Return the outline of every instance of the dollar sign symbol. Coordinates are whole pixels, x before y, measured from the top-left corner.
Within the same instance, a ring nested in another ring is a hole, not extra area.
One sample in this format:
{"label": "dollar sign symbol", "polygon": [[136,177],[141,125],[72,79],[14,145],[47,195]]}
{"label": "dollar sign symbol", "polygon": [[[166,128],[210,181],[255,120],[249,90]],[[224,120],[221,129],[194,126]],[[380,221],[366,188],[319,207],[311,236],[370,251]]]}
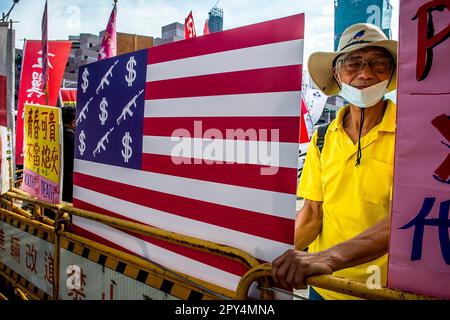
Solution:
{"label": "dollar sign symbol", "polygon": [[84,134],[84,130],[82,130],[79,136],[79,141],[80,143],[78,147],[80,152],[80,155],[83,156],[85,149],[86,151],[86,146],[84,141],[86,137],[85,132]]}
{"label": "dollar sign symbol", "polygon": [[124,162],[127,163],[131,157],[133,152],[132,153],[132,148],[129,146],[132,141],[132,139],[129,133],[130,132],[126,132],[122,140],[122,143],[125,148],[124,150],[121,150],[121,153],[124,158]]}
{"label": "dollar sign symbol", "polygon": [[131,56],[126,66],[128,73],[128,75],[124,77],[128,83],[129,88],[131,85],[132,87],[132,85],[136,78],[136,72],[134,69],[134,67],[137,63],[134,58],[134,56]]}
{"label": "dollar sign symbol", "polygon": [[88,70],[89,69],[85,68],[82,75],[83,82],[81,86],[82,87],[83,93],[85,93],[87,88],[89,84],[89,82],[87,78],[89,74]]}
{"label": "dollar sign symbol", "polygon": [[100,121],[101,121],[101,125],[104,125],[106,120],[107,120],[108,116],[108,110],[107,112],[106,108],[108,105],[108,103],[105,97],[104,96],[100,104],[101,115],[100,113],[99,117]]}

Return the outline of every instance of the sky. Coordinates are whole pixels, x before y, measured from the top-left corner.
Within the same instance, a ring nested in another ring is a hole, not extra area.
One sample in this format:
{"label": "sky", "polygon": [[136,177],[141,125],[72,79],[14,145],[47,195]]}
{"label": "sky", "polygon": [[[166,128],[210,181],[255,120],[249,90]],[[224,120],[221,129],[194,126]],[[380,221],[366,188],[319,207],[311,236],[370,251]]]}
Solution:
{"label": "sky", "polygon": [[[219,5],[224,11],[224,30],[230,29],[299,13],[305,13],[305,27],[304,64],[313,51],[333,51],[334,21],[334,0],[220,0]],[[177,21],[183,23],[186,16],[192,9],[197,33],[202,34],[203,26],[209,10],[215,5],[216,0],[118,0],[117,31],[122,32],[157,37],[161,37],[161,26]],[[56,40],[67,40],[69,35],[77,35],[81,33],[91,33],[96,34],[105,29],[112,8],[113,0],[48,0],[49,22],[49,39]],[[16,34],[16,48],[23,48],[23,39],[41,39],[41,21],[45,0],[20,0],[10,15],[11,19],[19,22],[15,24]],[[399,0],[390,0],[393,7],[392,28],[394,40],[398,38],[398,12]],[[0,12],[7,12],[12,4],[13,0],[0,0]]]}

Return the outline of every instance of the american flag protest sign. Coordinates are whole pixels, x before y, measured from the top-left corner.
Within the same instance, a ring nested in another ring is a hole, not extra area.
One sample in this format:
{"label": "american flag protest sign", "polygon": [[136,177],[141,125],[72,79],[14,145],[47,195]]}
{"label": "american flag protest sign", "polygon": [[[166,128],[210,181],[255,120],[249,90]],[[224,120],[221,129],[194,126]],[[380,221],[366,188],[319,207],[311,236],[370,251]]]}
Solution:
{"label": "american flag protest sign", "polygon": [[[298,155],[304,27],[304,14],[288,17],[126,54],[80,67],[78,88],[76,143],[74,173],[74,206],[239,248],[264,261],[270,261],[293,245]],[[234,291],[246,269],[237,262],[116,229],[74,216],[75,230],[85,236],[142,256],[170,268]]]}

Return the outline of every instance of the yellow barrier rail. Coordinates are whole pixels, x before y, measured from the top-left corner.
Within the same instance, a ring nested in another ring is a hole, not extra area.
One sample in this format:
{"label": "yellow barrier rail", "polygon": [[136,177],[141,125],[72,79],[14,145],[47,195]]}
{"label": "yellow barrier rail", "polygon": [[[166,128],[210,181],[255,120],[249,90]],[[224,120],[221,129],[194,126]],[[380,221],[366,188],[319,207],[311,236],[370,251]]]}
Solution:
{"label": "yellow barrier rail", "polygon": [[139,268],[144,269],[153,274],[157,274],[166,279],[174,281],[184,281],[187,286],[203,294],[212,296],[220,297],[223,299],[232,299],[234,296],[234,292],[199,279],[190,276],[186,274],[171,270],[158,265],[141,257],[132,255],[104,245],[71,233],[62,231],[61,234],[61,239],[75,242],[83,246],[92,248],[107,256],[113,256],[120,260],[133,265]]}
{"label": "yellow barrier rail", "polygon": [[[55,233],[55,258],[54,298],[59,290],[59,275],[55,272],[59,272],[59,256],[60,240],[67,239],[96,249],[108,255],[114,256],[162,275],[169,278],[179,277],[199,286],[207,288],[213,287],[213,291],[224,297],[243,300],[248,298],[248,291],[252,283],[256,281],[266,288],[270,285],[271,273],[271,263],[261,264],[251,255],[239,249],[205,240],[176,233],[137,223],[128,221],[85,210],[75,208],[69,204],[54,205],[43,202],[31,197],[20,190],[14,188],[4,195],[10,202],[2,199],[3,205],[9,205],[14,199],[24,201],[41,209],[45,208],[54,209],[58,214],[55,222],[41,215],[31,214],[12,205],[10,212],[0,208],[0,212],[6,212],[18,220],[26,222],[48,231]],[[67,214],[75,215],[84,218],[103,223],[116,228],[133,232],[175,244],[214,254],[240,262],[249,269],[241,279],[235,292],[222,288],[184,274],[175,272],[156,265],[151,261],[125,253],[70,233],[65,230],[64,223],[70,223]],[[377,299],[420,300],[432,298],[387,288],[371,289],[364,283],[328,275],[309,277],[306,282],[309,285],[365,299]],[[273,297],[264,287],[261,291],[261,298],[266,299]]]}
{"label": "yellow barrier rail", "polygon": [[[24,222],[29,222],[46,230],[55,234],[54,271],[54,291],[53,296],[57,297],[57,292],[59,292],[59,267],[59,251],[61,238],[70,239],[83,244],[88,245],[107,254],[124,259],[138,265],[142,265],[142,259],[132,256],[102,245],[94,241],[82,238],[65,231],[64,224],[70,223],[70,219],[67,214],[73,215],[99,222],[120,229],[134,232],[139,234],[197,250],[217,255],[240,262],[248,269],[252,269],[260,264],[257,259],[242,250],[228,246],[164,230],[149,226],[112,217],[89,211],[76,208],[70,205],[55,205],[46,203],[36,199],[17,189],[13,188],[12,191],[6,193],[4,197],[12,201],[3,200],[3,205],[10,205],[12,212],[7,213],[17,219]],[[212,292],[217,292],[219,296],[230,299],[234,298],[234,292],[188,276],[185,274],[177,273],[170,270],[171,273],[187,281],[205,288],[213,288]],[[20,200],[39,209],[40,213],[45,208],[51,209],[57,212],[57,216],[56,221],[51,220],[41,214],[32,214],[9,204],[15,200]],[[169,275],[160,268],[154,271],[167,277]],[[154,263],[148,260],[145,267],[149,268],[149,263]],[[0,212],[6,213],[6,210],[0,208]]]}
{"label": "yellow barrier rail", "polygon": [[20,300],[29,300],[28,296],[23,292],[20,288],[16,287],[15,290]]}
{"label": "yellow barrier rail", "polygon": [[23,192],[14,188],[12,192],[7,192],[5,196],[20,199],[29,203],[33,203],[39,206],[47,207],[58,211],[59,212],[64,212],[84,218],[103,223],[120,229],[134,232],[161,240],[180,245],[232,259],[241,263],[250,269],[260,264],[257,259],[242,250],[232,247],[193,237],[184,235],[145,225],[108,216],[101,214],[64,205],[54,205],[43,202],[23,194]]}
{"label": "yellow barrier rail", "polygon": [[[374,300],[427,300],[434,299],[436,298],[429,297],[383,287],[379,289],[375,288],[371,289],[363,282],[354,281],[339,277],[329,275],[311,276],[306,280],[306,284],[312,286],[349,295],[352,296],[363,299]],[[264,277],[269,278],[271,274],[271,263],[264,263],[250,270],[241,278],[236,291],[236,299],[241,300],[247,299],[248,291],[252,283],[260,278]]]}
{"label": "yellow barrier rail", "polygon": [[28,296],[29,296],[34,300],[39,300],[38,296],[37,296],[30,292],[27,292],[27,295],[23,293],[27,291],[26,288],[22,287],[18,282],[11,277],[5,274],[1,273],[0,274],[1,278],[2,277],[8,282],[12,285],[16,293],[21,300],[29,300]]}

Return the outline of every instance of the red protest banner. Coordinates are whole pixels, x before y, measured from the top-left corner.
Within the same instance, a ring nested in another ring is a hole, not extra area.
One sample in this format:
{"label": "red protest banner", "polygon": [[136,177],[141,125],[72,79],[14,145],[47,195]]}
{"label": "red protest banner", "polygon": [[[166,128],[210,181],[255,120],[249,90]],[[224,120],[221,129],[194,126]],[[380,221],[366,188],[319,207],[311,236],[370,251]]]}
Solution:
{"label": "red protest banner", "polygon": [[76,106],[77,93],[77,89],[73,89],[61,88],[60,93],[61,101],[61,105],[64,106]]}
{"label": "red protest banner", "polygon": [[[23,124],[24,116],[23,112],[25,103],[30,104],[37,104],[41,105],[46,104],[45,92],[43,91],[44,81],[42,73],[43,69],[42,46],[42,42],[38,40],[28,40],[26,43],[23,57],[21,81],[19,90],[18,105],[18,111],[16,137],[16,164],[23,164]],[[49,46],[48,57],[49,61],[48,68],[49,79],[48,88],[48,105],[52,106],[56,106],[57,101],[59,94],[60,86],[63,76],[64,71],[71,46],[71,41],[49,41]]]}

